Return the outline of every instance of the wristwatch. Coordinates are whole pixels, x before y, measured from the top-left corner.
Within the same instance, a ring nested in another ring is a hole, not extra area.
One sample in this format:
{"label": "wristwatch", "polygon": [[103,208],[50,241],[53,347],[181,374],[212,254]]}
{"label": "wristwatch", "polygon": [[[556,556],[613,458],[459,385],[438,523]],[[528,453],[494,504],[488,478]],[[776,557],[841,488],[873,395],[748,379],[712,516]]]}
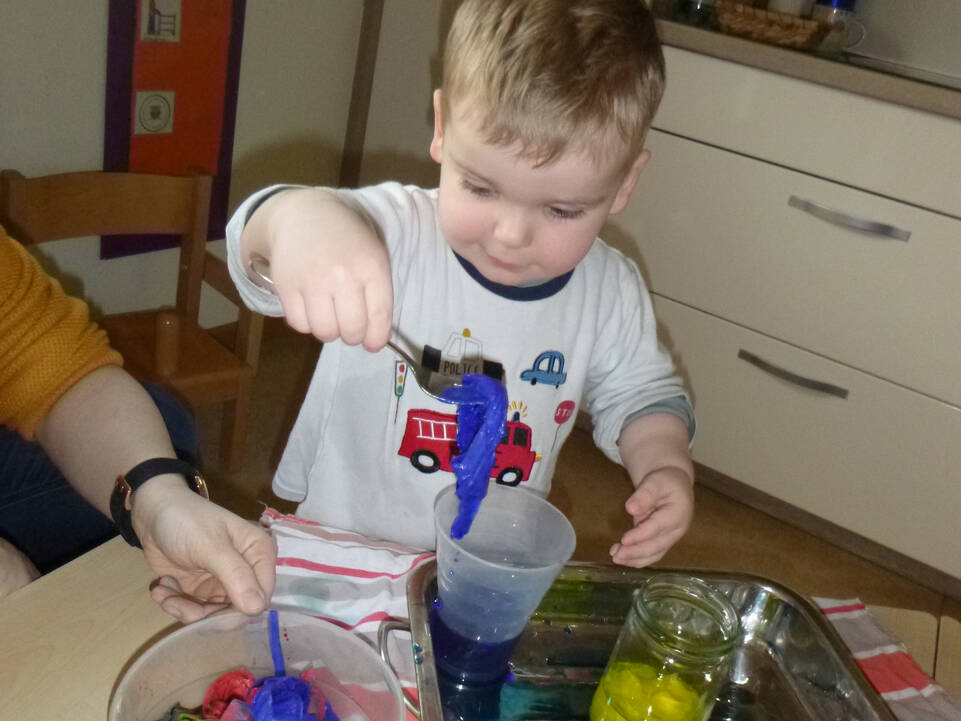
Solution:
{"label": "wristwatch", "polygon": [[132,495],[139,487],[156,476],[167,474],[179,474],[183,476],[188,487],[197,494],[207,499],[209,495],[206,482],[198,470],[185,461],[173,458],[155,458],[140,463],[125,474],[118,477],[110,499],[110,510],[112,518],[124,540],[131,546],[143,548],[132,526],[131,511]]}

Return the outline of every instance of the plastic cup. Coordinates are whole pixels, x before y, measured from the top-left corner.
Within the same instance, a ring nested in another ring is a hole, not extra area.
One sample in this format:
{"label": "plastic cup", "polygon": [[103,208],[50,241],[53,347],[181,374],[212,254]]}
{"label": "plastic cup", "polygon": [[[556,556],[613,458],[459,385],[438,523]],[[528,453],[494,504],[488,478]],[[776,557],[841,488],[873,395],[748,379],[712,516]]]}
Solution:
{"label": "plastic cup", "polygon": [[[245,667],[257,678],[274,674],[267,613],[252,617],[234,611],[218,614],[179,629],[150,646],[127,669],[113,692],[108,711],[108,721],[156,721],[176,703],[189,707],[200,706],[207,687],[225,672]],[[404,721],[405,711],[401,687],[395,676],[374,650],[358,636],[327,622],[297,612],[278,611],[281,648],[287,674],[298,675],[309,666],[314,669],[317,683],[339,718],[352,721]]]}
{"label": "plastic cup", "polygon": [[458,541],[450,537],[450,527],[459,507],[453,486],[443,490],[435,500],[438,599],[430,616],[431,635],[438,669],[457,683],[479,685],[499,681],[505,676],[509,657],[530,616],[575,549],[575,532],[566,517],[550,503],[530,491],[492,484],[468,533]]}

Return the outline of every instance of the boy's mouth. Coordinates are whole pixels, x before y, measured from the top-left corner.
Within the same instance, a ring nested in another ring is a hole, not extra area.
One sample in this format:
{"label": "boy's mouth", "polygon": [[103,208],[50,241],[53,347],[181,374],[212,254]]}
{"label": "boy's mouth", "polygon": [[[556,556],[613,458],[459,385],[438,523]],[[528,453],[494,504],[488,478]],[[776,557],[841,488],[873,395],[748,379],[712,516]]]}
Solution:
{"label": "boy's mouth", "polygon": [[519,266],[501,260],[492,256],[488,256],[491,264],[500,269],[511,272],[516,272],[519,268]]}

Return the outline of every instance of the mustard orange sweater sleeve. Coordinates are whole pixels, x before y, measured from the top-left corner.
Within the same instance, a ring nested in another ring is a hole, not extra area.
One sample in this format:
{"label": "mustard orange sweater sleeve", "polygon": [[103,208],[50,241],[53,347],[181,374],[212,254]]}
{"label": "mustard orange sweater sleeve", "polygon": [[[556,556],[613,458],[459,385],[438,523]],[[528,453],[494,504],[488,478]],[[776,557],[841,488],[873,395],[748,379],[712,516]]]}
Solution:
{"label": "mustard orange sweater sleeve", "polygon": [[109,346],[107,334],[90,320],[88,308],[85,303],[66,294],[58,282],[47,275],[29,253],[0,227],[0,422],[32,441],[39,422],[64,392],[85,375],[104,365],[122,365],[122,357]]}

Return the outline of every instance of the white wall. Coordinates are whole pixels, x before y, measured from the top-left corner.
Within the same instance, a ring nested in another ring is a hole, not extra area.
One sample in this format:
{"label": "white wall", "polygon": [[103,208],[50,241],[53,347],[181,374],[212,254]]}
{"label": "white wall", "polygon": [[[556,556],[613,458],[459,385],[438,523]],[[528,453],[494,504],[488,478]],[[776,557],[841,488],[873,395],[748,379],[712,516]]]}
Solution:
{"label": "white wall", "polygon": [[961,81],[961,2],[954,0],[862,0],[855,9],[868,30],[865,40],[856,48],[855,52],[946,75]]}
{"label": "white wall", "polygon": [[432,90],[440,84],[441,51],[454,4],[451,0],[385,0],[360,179],[361,185],[387,180],[415,183],[424,187],[434,187],[438,181],[438,170],[428,154],[433,129],[432,110]]}
{"label": "white wall", "polygon": [[[252,0],[247,2],[230,199],[230,211],[252,190],[274,182],[336,183],[346,123],[362,9],[360,0]],[[107,0],[43,0],[2,0],[0,8],[0,168],[15,168],[28,175],[102,168],[106,62]],[[172,250],[101,262],[97,240],[86,238],[47,243],[39,250],[48,268],[64,281],[64,285],[106,314],[174,303],[176,253]],[[212,293],[204,299],[202,322],[208,326],[232,319],[231,306]]]}

